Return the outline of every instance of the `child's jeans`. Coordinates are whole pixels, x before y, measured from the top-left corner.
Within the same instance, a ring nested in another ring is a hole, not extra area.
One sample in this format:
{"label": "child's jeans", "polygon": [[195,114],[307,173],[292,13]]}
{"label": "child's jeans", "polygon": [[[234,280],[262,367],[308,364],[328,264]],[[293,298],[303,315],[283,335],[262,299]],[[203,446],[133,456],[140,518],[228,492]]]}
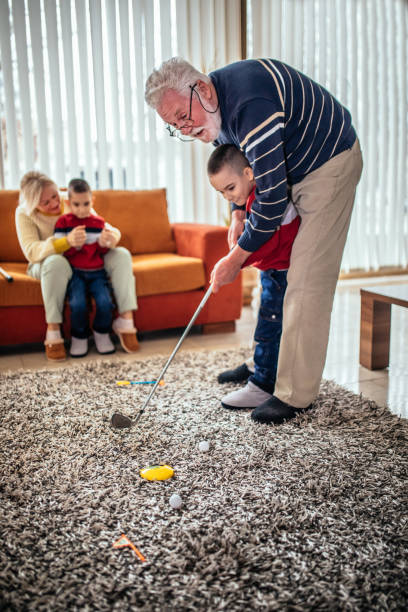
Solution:
{"label": "child's jeans", "polygon": [[96,311],[92,329],[100,333],[107,333],[111,330],[112,314],[114,306],[111,296],[108,278],[104,269],[90,271],[73,269],[73,274],[68,286],[67,290],[71,313],[71,336],[84,339],[88,337],[90,332],[87,294],[89,292],[95,301],[96,307]]}
{"label": "child's jeans", "polygon": [[287,270],[282,271],[271,269],[261,272],[262,293],[257,325],[254,337],[256,344],[254,353],[255,373],[248,379],[265,391],[273,393],[276,379],[278,358],[282,328],[283,303],[287,282]]}

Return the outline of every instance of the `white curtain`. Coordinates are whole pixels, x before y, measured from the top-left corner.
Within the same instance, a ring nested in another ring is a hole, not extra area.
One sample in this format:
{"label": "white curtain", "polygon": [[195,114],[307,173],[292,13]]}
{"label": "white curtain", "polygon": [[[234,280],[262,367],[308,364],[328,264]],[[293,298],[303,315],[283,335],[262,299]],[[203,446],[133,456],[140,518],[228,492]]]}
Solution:
{"label": "white curtain", "polygon": [[2,187],[17,188],[21,177],[28,169],[37,168],[48,174],[62,187],[74,176],[83,175],[94,188],[114,188],[139,189],[165,186],[168,191],[170,220],[222,223],[227,208],[209,185],[206,175],[206,160],[212,148],[198,143],[185,143],[169,137],[162,122],[144,102],[144,84],[152,69],[173,55],[180,55],[205,72],[241,58],[241,0],[0,0],[0,59],[1,173]]}
{"label": "white curtain", "polygon": [[376,269],[380,267],[408,265],[408,45],[408,0],[248,0],[248,32],[247,49],[248,57],[270,56],[291,64],[322,84],[350,110],[360,139],[364,158],[364,170],[357,194],[356,203],[342,265],[344,272],[353,269]]}
{"label": "white curtain", "polygon": [[[201,143],[186,143],[169,138],[156,114],[146,106],[143,96],[146,77],[162,60],[177,54],[184,57],[205,72],[241,58],[241,0],[0,0],[0,186],[16,189],[23,173],[35,167],[49,174],[62,187],[71,177],[83,174],[94,187],[137,189],[166,186],[171,220],[223,223],[228,208],[208,185],[205,163],[212,148]],[[408,265],[408,95],[407,72],[408,40],[408,0],[247,0],[247,57],[271,56],[292,64],[328,88],[350,110],[362,144],[365,165],[343,262],[344,270]]]}

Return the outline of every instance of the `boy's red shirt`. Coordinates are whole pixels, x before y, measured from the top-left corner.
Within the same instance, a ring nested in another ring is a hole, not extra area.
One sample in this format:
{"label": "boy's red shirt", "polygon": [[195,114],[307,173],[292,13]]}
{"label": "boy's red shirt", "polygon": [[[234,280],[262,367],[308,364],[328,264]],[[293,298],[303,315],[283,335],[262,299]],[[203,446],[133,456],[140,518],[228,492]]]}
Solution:
{"label": "boy's red shirt", "polygon": [[66,237],[69,232],[75,227],[85,225],[86,241],[84,245],[79,249],[72,247],[63,253],[68,260],[72,267],[84,270],[96,270],[104,267],[104,261],[103,257],[110,249],[103,247],[98,244],[98,239],[104,227],[105,223],[104,219],[97,215],[92,214],[82,220],[71,213],[60,216],[55,225],[54,236],[58,238]]}
{"label": "boy's red shirt", "polygon": [[[298,214],[294,219],[287,223],[282,224],[268,241],[250,255],[244,263],[243,268],[250,265],[262,270],[274,269],[279,270],[285,270],[289,268],[290,262],[290,257],[293,243],[298,231],[300,223],[300,218]],[[248,198],[246,204],[247,215],[250,215],[252,204],[255,198],[255,188]]]}

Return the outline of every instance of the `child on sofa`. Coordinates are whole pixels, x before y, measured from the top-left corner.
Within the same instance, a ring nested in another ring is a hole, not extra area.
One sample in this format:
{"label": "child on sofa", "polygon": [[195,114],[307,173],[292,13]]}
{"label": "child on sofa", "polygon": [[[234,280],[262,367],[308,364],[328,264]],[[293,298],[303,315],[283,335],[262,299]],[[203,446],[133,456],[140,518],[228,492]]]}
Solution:
{"label": "child on sofa", "polygon": [[[226,408],[255,408],[273,395],[276,376],[280,341],[282,330],[282,322],[283,300],[287,284],[286,280],[292,246],[300,224],[300,219],[292,202],[290,202],[282,219],[281,226],[265,244],[249,256],[244,265],[251,265],[261,270],[261,303],[258,314],[258,320],[254,336],[255,343],[254,358],[254,373],[250,371],[246,363],[233,370],[225,372],[218,377],[221,382],[247,380],[246,386],[225,396],[220,403]],[[238,148],[230,144],[224,144],[217,147],[208,159],[207,170],[211,185],[227,200],[239,206],[245,206],[248,218],[254,200],[255,182],[253,171],[246,157]]]}
{"label": "child on sofa", "polygon": [[108,277],[104,267],[104,257],[112,244],[108,236],[101,246],[101,239],[105,226],[105,220],[92,212],[92,193],[89,185],[84,179],[72,179],[68,186],[68,213],[60,216],[55,225],[54,236],[56,249],[66,241],[69,233],[76,228],[77,241],[75,245],[63,251],[64,256],[68,259],[73,271],[67,290],[71,313],[71,341],[70,356],[75,357],[82,357],[87,354],[89,330],[88,319],[88,292],[95,299],[96,311],[93,326],[93,334],[96,347],[100,354],[109,354],[115,352],[115,348],[109,336],[111,328],[114,305],[112,301]]}

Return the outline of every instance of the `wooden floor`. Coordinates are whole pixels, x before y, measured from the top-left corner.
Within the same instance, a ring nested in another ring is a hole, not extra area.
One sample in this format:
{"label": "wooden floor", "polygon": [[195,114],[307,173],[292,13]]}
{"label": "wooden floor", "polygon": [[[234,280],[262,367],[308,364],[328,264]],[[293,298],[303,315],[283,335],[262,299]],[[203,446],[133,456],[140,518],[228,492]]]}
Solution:
{"label": "wooden floor", "polygon": [[[360,393],[382,405],[387,404],[394,414],[408,418],[408,309],[392,306],[391,342],[389,367],[383,370],[371,371],[359,365],[360,288],[369,286],[408,283],[408,276],[394,276],[380,278],[347,280],[339,282],[333,309],[331,330],[326,365],[323,376],[344,386],[356,393]],[[70,359],[62,364],[53,364],[46,361],[44,354],[38,347],[26,352],[11,350],[4,354],[4,348],[0,354],[0,370],[34,369],[72,367],[85,360],[96,359],[142,359],[159,353],[165,356],[164,362],[171,353],[183,330],[150,334],[142,338],[140,351],[134,355],[126,355],[119,346],[116,354],[105,357],[99,356],[93,346],[86,358],[79,360]],[[255,322],[254,314],[249,306],[243,309],[242,319],[238,322],[234,333],[202,335],[193,329],[180,349],[197,351],[241,347],[247,347],[249,357]],[[231,362],[231,367],[239,365]]]}

